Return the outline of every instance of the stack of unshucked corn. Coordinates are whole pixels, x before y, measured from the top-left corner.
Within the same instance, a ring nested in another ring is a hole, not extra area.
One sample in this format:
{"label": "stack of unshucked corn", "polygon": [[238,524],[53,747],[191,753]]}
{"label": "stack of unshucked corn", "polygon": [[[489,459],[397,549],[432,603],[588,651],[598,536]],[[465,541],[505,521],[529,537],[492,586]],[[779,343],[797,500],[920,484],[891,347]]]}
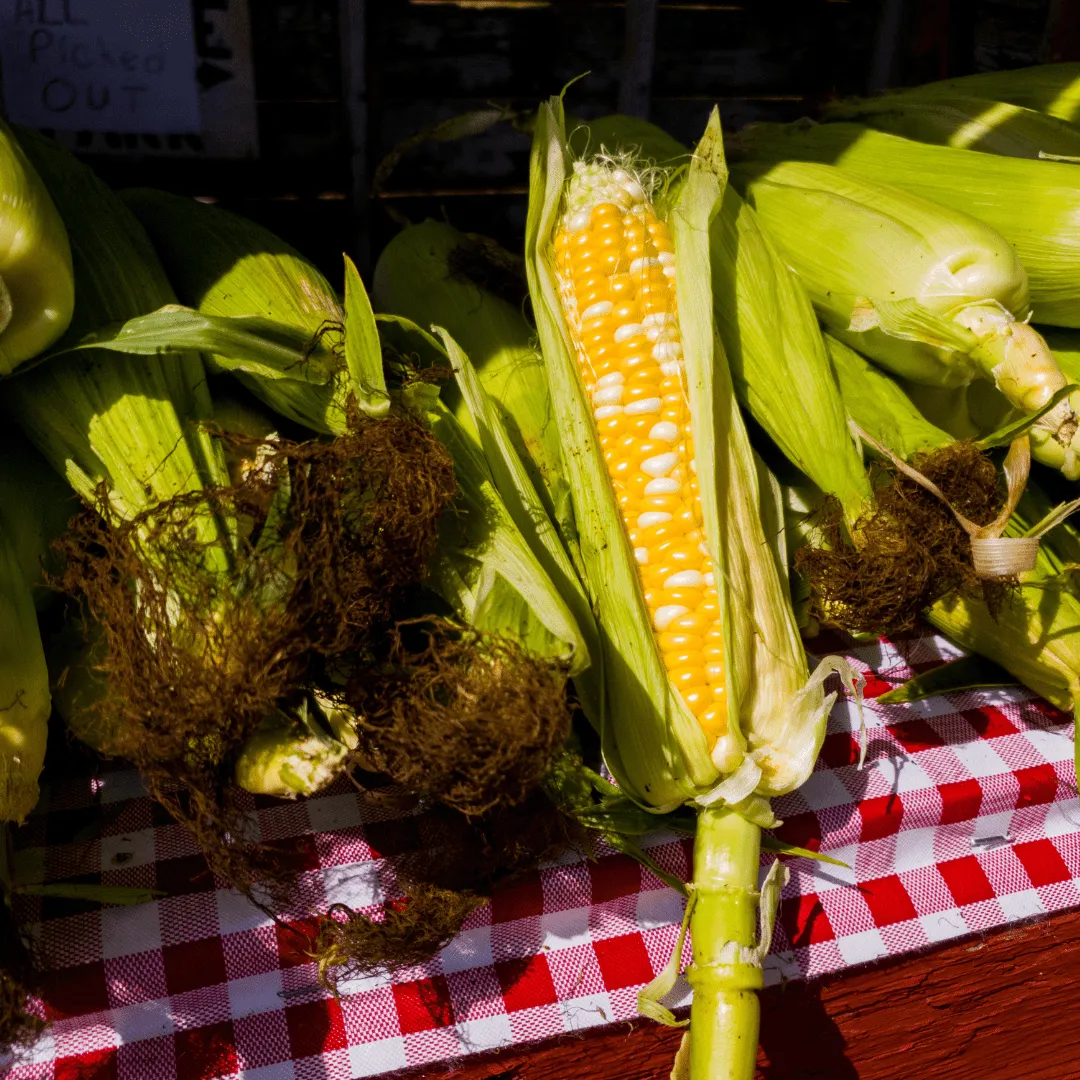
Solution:
{"label": "stack of unshucked corn", "polygon": [[[782,851],[770,802],[809,777],[839,688],[858,700],[858,679],[840,656],[809,664],[802,640],[823,623],[858,634],[906,629],[921,618],[1066,710],[1080,708],[1080,540],[1066,520],[1080,504],[1080,185],[1080,68],[1061,64],[829,104],[818,121],[750,127],[724,144],[717,112],[692,150],[649,123],[620,115],[568,125],[561,97],[542,104],[534,121],[527,223],[520,255],[440,222],[406,227],[374,267],[372,301],[348,258],[341,290],[303,256],[257,225],[185,198],[144,190],[116,193],[48,140],[0,125],[0,374],[9,378],[0,469],[0,608],[9,631],[0,659],[0,731],[0,820],[14,828],[35,805],[51,706],[79,739],[142,768],[151,791],[194,832],[216,871],[244,890],[287,885],[287,872],[239,828],[237,788],[288,799],[312,794],[346,771],[382,772],[492,845],[488,825],[554,813],[536,859],[594,828],[646,861],[632,837],[660,821],[696,833],[684,927],[692,936],[692,1022],[672,1075],[747,1080],[754,1075],[762,968],[785,871],[777,861],[759,883],[760,851]],[[496,878],[528,867],[514,843],[514,859],[438,887],[401,878],[417,923],[439,910],[433,951]],[[347,947],[357,913],[324,923],[314,949],[325,972],[362,963]],[[682,946],[638,1000],[644,1014],[677,1024],[662,1002],[677,977]],[[573,713],[599,736],[581,740]]]}

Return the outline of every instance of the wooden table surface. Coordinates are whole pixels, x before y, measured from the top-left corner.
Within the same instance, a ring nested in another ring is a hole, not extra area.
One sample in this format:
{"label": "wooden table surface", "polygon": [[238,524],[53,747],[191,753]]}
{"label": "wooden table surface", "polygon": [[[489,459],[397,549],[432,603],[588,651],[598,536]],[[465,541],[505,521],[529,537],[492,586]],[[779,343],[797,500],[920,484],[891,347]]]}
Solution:
{"label": "wooden table surface", "polygon": [[[758,1080],[1042,1080],[1079,1080],[1080,1068],[1080,910],[967,939],[914,956],[884,962],[806,984],[795,982],[764,991]],[[422,1080],[667,1080],[681,1032],[642,1021],[465,1059],[462,1063],[413,1070],[400,1076]]]}

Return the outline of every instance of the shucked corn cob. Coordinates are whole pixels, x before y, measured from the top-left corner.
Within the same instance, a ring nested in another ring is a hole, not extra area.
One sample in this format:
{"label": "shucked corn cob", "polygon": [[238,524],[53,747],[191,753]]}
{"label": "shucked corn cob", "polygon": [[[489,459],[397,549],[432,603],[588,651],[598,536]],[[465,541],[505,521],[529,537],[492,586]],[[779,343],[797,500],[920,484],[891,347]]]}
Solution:
{"label": "shucked corn cob", "polygon": [[[669,808],[685,801],[699,807],[692,908],[688,908],[695,960],[688,976],[694,989],[690,1067],[693,1078],[753,1076],[761,963],[769,941],[754,930],[760,824],[772,821],[764,798],[799,784],[814,763],[829,702],[819,689],[829,664],[807,682],[805,660],[776,559],[759,517],[758,475],[714,333],[707,245],[709,223],[720,209],[726,177],[715,112],[674,206],[658,210],[629,169],[605,160],[570,163],[560,99],[541,107],[535,131],[526,248],[527,268],[580,539],[586,586],[598,613],[603,684],[602,711],[593,717],[603,734],[606,759],[625,793],[646,806]],[[761,897],[766,926],[778,883],[772,874]]]}
{"label": "shucked corn cob", "polygon": [[713,753],[723,761],[732,761],[734,749],[728,736],[723,637],[714,567],[705,541],[675,296],[675,257],[670,230],[656,215],[639,184],[623,171],[600,164],[576,172],[569,191],[566,216],[553,241],[561,293],[577,355],[579,373],[593,404],[600,445],[639,570],[646,604],[670,680],[705,731],[711,747],[724,739],[725,749]]}

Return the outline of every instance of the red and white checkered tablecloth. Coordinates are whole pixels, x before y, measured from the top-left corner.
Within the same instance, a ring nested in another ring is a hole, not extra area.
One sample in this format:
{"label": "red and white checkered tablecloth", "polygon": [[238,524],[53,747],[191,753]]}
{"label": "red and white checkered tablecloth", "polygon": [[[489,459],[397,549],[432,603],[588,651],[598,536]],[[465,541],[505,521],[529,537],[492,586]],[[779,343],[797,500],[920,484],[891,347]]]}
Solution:
{"label": "red and white checkered tablecloth", "polygon": [[[677,938],[681,898],[628,858],[604,851],[596,862],[565,861],[502,890],[432,962],[394,976],[362,979],[343,987],[339,1001],[322,992],[297,941],[232,891],[216,887],[186,833],[142,795],[136,775],[125,771],[55,787],[18,839],[19,877],[157,887],[169,895],[136,908],[21,897],[21,918],[34,925],[42,957],[51,966],[44,1006],[53,1022],[37,1047],[10,1069],[11,1080],[166,1080],[346,1078],[363,1077],[634,1017],[637,989],[664,965]],[[1019,689],[938,698],[907,706],[877,706],[873,698],[909,675],[958,654],[940,638],[925,637],[857,649],[848,655],[867,675],[869,746],[866,770],[857,770],[856,711],[849,701],[836,704],[819,766],[803,789],[776,802],[784,839],[829,853],[851,869],[792,858],[765,980],[810,977],[1080,904],[1080,817],[1073,768],[1071,719]],[[372,912],[385,899],[381,859],[415,844],[415,822],[371,810],[345,784],[299,805],[262,802],[253,808],[265,838],[303,836],[304,867],[290,917],[298,921],[338,900]],[[688,874],[689,842],[658,835],[649,841],[652,857],[672,872]],[[678,984],[672,1005],[688,1001],[686,985]]]}

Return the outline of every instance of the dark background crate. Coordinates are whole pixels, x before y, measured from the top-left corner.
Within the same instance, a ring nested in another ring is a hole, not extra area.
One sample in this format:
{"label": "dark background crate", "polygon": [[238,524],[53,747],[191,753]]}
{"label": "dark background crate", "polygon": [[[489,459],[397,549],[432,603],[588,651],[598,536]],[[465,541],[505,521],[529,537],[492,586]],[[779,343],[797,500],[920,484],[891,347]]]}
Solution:
{"label": "dark background crate", "polygon": [[[525,211],[529,138],[507,121],[464,141],[420,144],[404,155],[382,191],[371,191],[375,166],[399,143],[438,121],[494,105],[524,113],[586,71],[566,97],[569,110],[586,119],[630,105],[686,142],[697,137],[714,102],[729,130],[758,119],[789,120],[811,112],[825,98],[984,70],[1080,56],[1080,0],[692,0],[250,0],[261,158],[255,161],[88,157],[113,184],[150,184],[219,202],[266,224],[312,257],[337,281],[342,250],[353,252],[366,275],[377,252],[399,227],[386,208],[413,221],[439,216],[466,230],[488,233],[512,248],[519,245]],[[645,32],[627,35],[627,23],[640,26],[643,13]]]}

